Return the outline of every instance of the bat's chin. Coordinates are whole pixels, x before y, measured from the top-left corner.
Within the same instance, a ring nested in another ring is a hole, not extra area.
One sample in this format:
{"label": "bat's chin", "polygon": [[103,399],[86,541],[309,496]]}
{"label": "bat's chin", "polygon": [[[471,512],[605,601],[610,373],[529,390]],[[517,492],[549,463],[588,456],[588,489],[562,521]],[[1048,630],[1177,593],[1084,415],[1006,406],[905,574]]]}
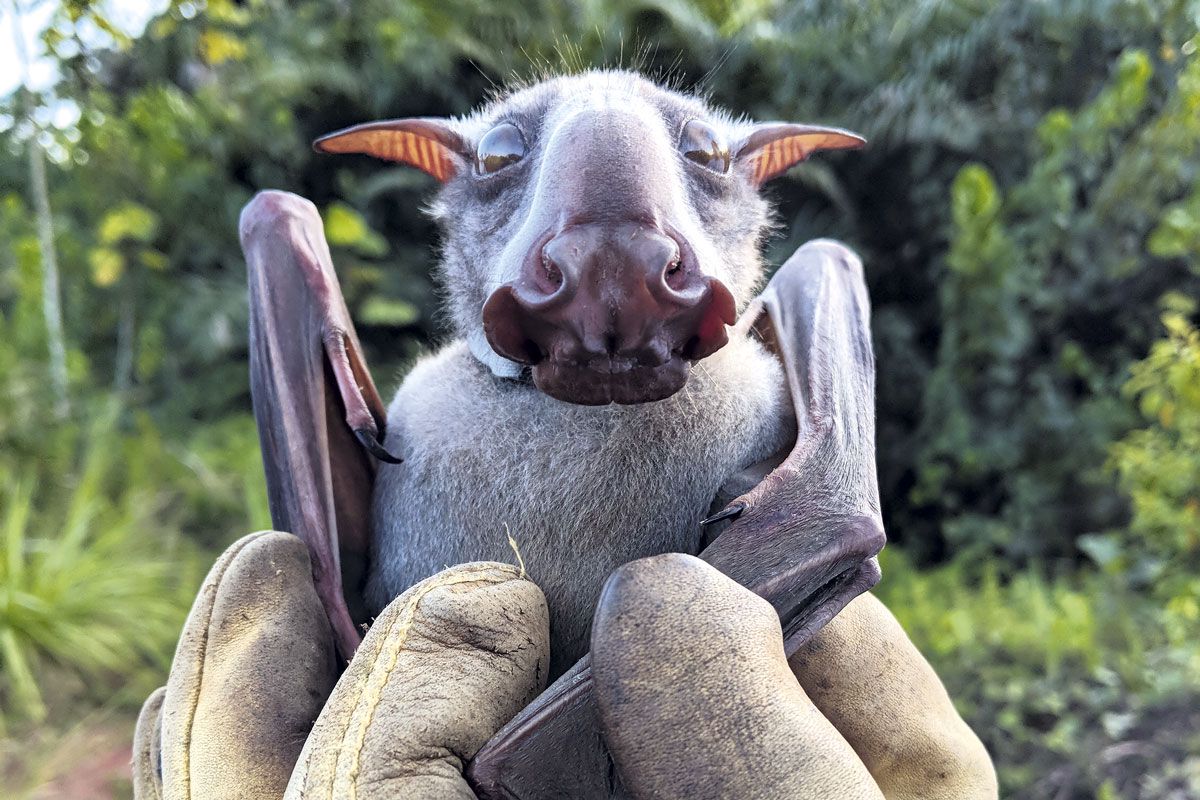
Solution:
{"label": "bat's chin", "polygon": [[594,359],[585,364],[551,360],[542,361],[532,367],[532,375],[535,386],[549,396],[562,401],[583,405],[606,405],[612,403],[628,405],[652,402],[665,399],[675,394],[686,384],[690,368],[689,362],[678,355],[673,355],[664,363],[649,365],[626,359]]}

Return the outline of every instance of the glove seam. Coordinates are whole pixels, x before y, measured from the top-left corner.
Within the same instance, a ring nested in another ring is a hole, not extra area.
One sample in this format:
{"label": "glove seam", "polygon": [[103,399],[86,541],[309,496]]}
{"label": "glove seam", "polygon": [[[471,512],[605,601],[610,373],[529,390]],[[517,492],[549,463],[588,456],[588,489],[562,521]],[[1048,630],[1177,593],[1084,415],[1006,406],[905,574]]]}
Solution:
{"label": "glove seam", "polygon": [[203,635],[197,645],[197,672],[185,706],[187,717],[181,751],[183,766],[180,778],[184,782],[185,798],[192,797],[191,765],[191,746],[196,715],[203,689],[206,662],[212,621],[221,584],[230,567],[246,547],[267,535],[271,531],[264,531],[257,534],[252,534],[235,543],[227,553],[228,557],[220,567],[219,573],[211,583],[212,591],[211,602],[206,603],[203,626]]}
{"label": "glove seam", "polygon": [[[347,718],[346,726],[340,738],[342,742],[329,785],[330,796],[340,796],[333,790],[341,783],[345,788],[344,796],[354,800],[357,796],[357,778],[361,770],[360,755],[369,729],[386,687],[404,649],[408,635],[415,621],[419,605],[426,595],[438,588],[472,582],[487,582],[487,576],[495,574],[498,565],[488,565],[439,577],[419,589],[405,605],[387,631],[384,642],[367,672],[370,683]],[[351,759],[344,772],[341,768],[342,754],[349,752]],[[387,658],[386,666],[381,673],[376,673],[376,664]],[[515,574],[500,581],[489,581],[497,584],[520,578]],[[356,718],[360,719],[357,730],[352,732]]]}

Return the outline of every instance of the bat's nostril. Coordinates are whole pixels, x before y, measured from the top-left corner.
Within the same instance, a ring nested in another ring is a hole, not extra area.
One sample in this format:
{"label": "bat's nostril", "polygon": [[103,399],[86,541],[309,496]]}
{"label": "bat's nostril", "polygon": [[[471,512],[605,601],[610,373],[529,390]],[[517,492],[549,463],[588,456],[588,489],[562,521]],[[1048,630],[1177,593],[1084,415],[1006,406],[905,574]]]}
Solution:
{"label": "bat's nostril", "polygon": [[546,358],[546,354],[540,346],[531,339],[526,339],[523,343],[523,350],[526,357],[522,363],[530,365],[538,364]]}
{"label": "bat's nostril", "polygon": [[543,251],[542,256],[542,265],[543,277],[546,284],[556,290],[562,286],[563,282],[563,274],[561,270],[549,255]]}
{"label": "bat's nostril", "polygon": [[644,253],[645,265],[652,293],[656,293],[655,284],[660,289],[664,286],[670,294],[677,295],[685,291],[689,280],[689,272],[680,243],[672,238],[664,236],[659,238],[656,248]]}
{"label": "bat's nostril", "polygon": [[682,291],[686,282],[686,277],[681,257],[677,254],[671,258],[662,274],[662,280],[665,284],[667,288],[674,292],[678,292]]}

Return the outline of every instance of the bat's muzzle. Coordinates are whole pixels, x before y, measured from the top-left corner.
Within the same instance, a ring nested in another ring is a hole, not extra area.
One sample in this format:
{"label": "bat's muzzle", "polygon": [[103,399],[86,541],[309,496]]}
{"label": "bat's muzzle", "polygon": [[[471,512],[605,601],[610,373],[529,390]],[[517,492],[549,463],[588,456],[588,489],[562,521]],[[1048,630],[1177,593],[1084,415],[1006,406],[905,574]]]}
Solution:
{"label": "bat's muzzle", "polygon": [[494,291],[483,307],[483,326],[491,347],[505,358],[531,366],[534,382],[545,394],[569,402],[590,405],[648,403],[671,396],[685,385],[691,364],[712,354],[728,341],[725,327],[735,322],[735,303],[728,289],[719,281],[702,273],[686,240],[651,224],[629,222],[618,224],[581,224],[545,234],[530,251],[519,279]]}

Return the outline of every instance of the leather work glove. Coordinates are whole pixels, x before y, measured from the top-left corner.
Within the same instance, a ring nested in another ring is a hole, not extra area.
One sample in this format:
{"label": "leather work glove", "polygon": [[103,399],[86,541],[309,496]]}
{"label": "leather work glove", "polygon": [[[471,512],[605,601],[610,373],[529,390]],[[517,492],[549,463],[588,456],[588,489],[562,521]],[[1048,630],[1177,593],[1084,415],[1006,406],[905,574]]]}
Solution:
{"label": "leather work glove", "polygon": [[[454,566],[410,588],[383,610],[339,680],[332,636],[312,582],[306,546],[290,534],[262,531],[239,540],[220,557],[205,581],[184,627],[167,684],[147,699],[134,732],[134,795],[141,800],[252,798],[475,798],[461,771],[480,746],[544,687],[548,660],[548,616],[543,593],[514,567],[493,562]],[[784,658],[779,621],[770,605],[691,555],[663,555],[631,563],[614,573],[598,606],[592,645],[596,691],[604,735],[629,792],[637,798],[881,798],[882,794],[859,757],[801,688]]]}

